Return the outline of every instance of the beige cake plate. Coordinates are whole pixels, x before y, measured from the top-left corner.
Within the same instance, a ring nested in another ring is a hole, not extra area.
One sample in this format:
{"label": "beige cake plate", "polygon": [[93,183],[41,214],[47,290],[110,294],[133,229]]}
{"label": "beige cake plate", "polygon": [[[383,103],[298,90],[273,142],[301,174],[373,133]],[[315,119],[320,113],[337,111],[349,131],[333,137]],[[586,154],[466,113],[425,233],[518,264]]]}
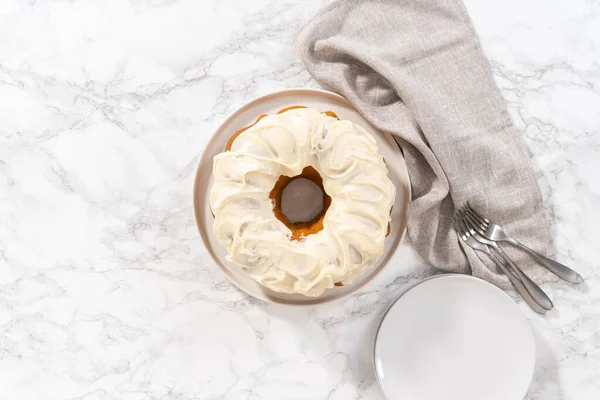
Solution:
{"label": "beige cake plate", "polygon": [[[252,296],[267,302],[291,305],[313,305],[327,302],[344,297],[360,289],[382,270],[397,247],[406,229],[406,208],[410,195],[410,186],[408,174],[403,156],[396,142],[390,135],[380,132],[370,125],[346,99],[331,92],[309,89],[291,89],[277,92],[260,97],[243,106],[231,114],[216,130],[207,145],[197,167],[193,197],[196,221],[202,239],[209,253],[217,265],[235,286]],[[226,252],[213,233],[213,217],[210,210],[209,197],[213,181],[212,171],[213,157],[224,150],[227,142],[236,131],[253,123],[260,114],[274,114],[280,110],[293,105],[301,105],[324,111],[334,111],[340,119],[349,120],[364,127],[375,137],[379,151],[384,157],[389,171],[389,176],[396,187],[397,193],[391,216],[391,233],[386,239],[383,254],[374,267],[355,280],[353,284],[329,289],[322,295],[316,298],[274,292],[262,286],[248,276],[242,268],[226,260]]]}

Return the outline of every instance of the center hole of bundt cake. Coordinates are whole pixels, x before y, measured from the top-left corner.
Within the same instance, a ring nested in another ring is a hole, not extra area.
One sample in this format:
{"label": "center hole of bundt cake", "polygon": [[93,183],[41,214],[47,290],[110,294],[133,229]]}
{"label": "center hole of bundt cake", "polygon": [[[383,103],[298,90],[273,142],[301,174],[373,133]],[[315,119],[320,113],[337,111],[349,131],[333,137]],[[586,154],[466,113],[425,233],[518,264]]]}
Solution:
{"label": "center hole of bundt cake", "polygon": [[326,212],[331,202],[331,199],[324,190],[321,177],[315,169],[311,167],[305,167],[301,174],[293,177],[284,176],[280,176],[269,196],[273,203],[273,211],[276,217],[289,228],[292,233],[292,238],[297,240],[320,231],[323,229],[323,220]]}
{"label": "center hole of bundt cake", "polygon": [[290,223],[294,224],[300,222],[308,222],[315,218],[323,209],[323,192],[317,184],[310,180],[305,178],[297,178],[292,181],[283,189],[281,199],[281,209],[283,213],[287,218]]}

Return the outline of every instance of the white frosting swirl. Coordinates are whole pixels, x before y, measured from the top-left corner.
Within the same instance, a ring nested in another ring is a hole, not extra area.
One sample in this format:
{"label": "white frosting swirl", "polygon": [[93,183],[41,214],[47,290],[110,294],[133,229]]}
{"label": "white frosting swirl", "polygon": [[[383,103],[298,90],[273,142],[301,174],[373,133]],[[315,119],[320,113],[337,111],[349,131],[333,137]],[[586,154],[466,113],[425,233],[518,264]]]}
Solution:
{"label": "white frosting swirl", "polygon": [[[313,109],[303,108],[265,117],[236,138],[231,149],[214,157],[214,182],[210,196],[210,204],[215,217],[214,232],[227,251],[229,260],[243,268],[255,280],[274,291],[318,296],[337,282],[348,284],[374,264],[382,253],[392,206],[395,198],[395,188],[387,175],[387,168],[372,136],[363,128],[348,121],[340,121]],[[325,215],[322,231],[299,240],[292,240],[290,230],[275,217],[269,195],[279,177],[299,175],[306,166],[311,166],[323,177],[323,187],[333,201]]]}

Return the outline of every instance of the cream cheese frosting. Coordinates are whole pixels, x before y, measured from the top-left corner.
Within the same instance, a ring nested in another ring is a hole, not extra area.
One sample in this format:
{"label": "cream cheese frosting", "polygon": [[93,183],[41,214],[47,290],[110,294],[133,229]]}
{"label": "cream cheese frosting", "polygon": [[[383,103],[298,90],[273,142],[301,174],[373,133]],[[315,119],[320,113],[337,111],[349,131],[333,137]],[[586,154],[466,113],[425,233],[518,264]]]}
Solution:
{"label": "cream cheese frosting", "polygon": [[[374,139],[365,129],[349,121],[336,119],[309,108],[300,108],[265,117],[237,137],[230,150],[215,156],[213,166],[214,181],[210,195],[210,204],[214,217],[214,232],[227,251],[227,259],[243,268],[251,277],[264,286],[277,292],[298,293],[308,296],[318,296],[337,282],[348,284],[372,266],[382,254],[392,205],[395,198],[395,188],[387,175],[388,171]],[[292,240],[292,232],[273,214],[273,204],[269,195],[280,176],[297,176],[306,166],[311,166],[322,176],[324,190],[333,199],[325,215],[321,231],[298,240]]]}

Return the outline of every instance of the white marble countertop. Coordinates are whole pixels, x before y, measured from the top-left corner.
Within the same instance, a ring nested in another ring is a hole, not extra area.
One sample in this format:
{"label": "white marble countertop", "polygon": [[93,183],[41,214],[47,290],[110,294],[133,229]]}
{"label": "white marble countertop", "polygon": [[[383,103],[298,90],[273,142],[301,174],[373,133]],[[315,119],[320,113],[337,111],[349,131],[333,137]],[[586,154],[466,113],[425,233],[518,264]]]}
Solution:
{"label": "white marble countertop", "polygon": [[[284,88],[317,87],[293,53],[292,39],[300,24],[327,1],[278,0],[104,0],[100,1],[0,0],[0,399],[130,399],[253,399],[382,399],[370,361],[373,331],[383,309],[409,284],[432,274],[405,241],[384,273],[357,295],[325,306],[292,309],[266,305],[239,292],[211,262],[196,231],[191,203],[191,187],[196,162],[214,128],[231,111],[256,96]],[[545,286],[557,308],[543,318],[520,305],[532,325],[537,343],[537,365],[527,400],[596,400],[600,398],[600,175],[600,2],[596,0],[549,1],[523,0],[468,0],[468,6],[503,93],[531,151],[552,223],[560,260],[578,269],[588,280],[581,288],[559,283]]]}

